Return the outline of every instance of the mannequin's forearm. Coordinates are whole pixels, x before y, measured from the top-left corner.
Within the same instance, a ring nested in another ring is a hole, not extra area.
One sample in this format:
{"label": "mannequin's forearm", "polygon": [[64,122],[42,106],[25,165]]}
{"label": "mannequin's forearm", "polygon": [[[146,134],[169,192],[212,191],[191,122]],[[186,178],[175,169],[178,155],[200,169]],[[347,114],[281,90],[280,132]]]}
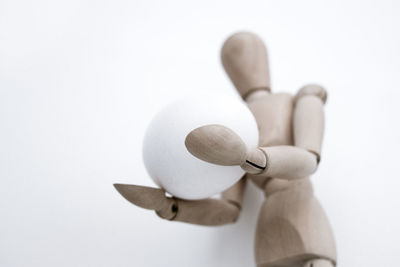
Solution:
{"label": "mannequin's forearm", "polygon": [[182,200],[177,200],[177,204],[176,215],[170,220],[184,222],[194,224],[210,226],[222,225],[232,223],[236,221],[239,216],[240,210],[237,206],[233,204],[226,200],[220,199],[212,199],[208,199],[192,201]]}
{"label": "mannequin's forearm", "polygon": [[257,173],[253,173],[255,174],[268,177],[273,177],[291,180],[292,179],[296,179],[306,177],[310,175],[316,171],[317,167],[317,159],[315,154],[311,153],[304,149],[292,146],[273,146],[269,147],[264,147],[258,148],[263,152],[266,159],[264,169],[259,169]]}
{"label": "mannequin's forearm", "polygon": [[223,192],[221,199],[213,199],[211,198],[200,200],[191,201],[174,198],[174,204],[166,210],[157,211],[157,214],[161,217],[169,220],[178,221],[194,224],[212,226],[234,223],[238,218],[240,214],[242,200],[246,181],[244,176],[242,179],[230,188]]}
{"label": "mannequin's forearm", "polygon": [[310,175],[316,171],[317,167],[317,161],[315,155],[301,148],[296,147],[292,146],[275,146],[273,147],[267,147],[261,148],[265,153],[267,157],[267,164],[266,169],[260,174],[269,177],[275,177],[285,179],[294,179],[306,177]]}

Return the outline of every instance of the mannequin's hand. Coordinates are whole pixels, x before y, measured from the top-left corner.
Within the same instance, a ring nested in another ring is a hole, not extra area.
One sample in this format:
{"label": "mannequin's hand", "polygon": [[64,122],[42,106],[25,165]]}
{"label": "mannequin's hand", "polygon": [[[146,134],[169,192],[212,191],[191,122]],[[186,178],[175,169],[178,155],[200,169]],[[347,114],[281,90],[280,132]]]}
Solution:
{"label": "mannequin's hand", "polygon": [[176,216],[177,210],[176,201],[172,198],[166,197],[164,191],[160,189],[142,186],[135,185],[121,184],[114,184],[114,186],[119,193],[127,200],[133,204],[140,207],[156,211],[157,215],[165,219],[171,220]]}

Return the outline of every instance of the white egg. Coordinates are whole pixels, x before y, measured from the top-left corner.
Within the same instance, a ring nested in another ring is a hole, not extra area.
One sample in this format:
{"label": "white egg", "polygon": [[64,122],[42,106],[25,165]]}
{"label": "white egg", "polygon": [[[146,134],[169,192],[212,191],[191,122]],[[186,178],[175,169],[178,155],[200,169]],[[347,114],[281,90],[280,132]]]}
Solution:
{"label": "white egg", "polygon": [[172,103],[160,111],[151,122],[146,133],[143,146],[143,155],[145,166],[150,176],[156,184],[175,197],[192,200],[206,198],[221,192],[230,187],[244,175],[244,171],[238,166],[221,166],[205,162],[195,157],[186,150],[185,139],[188,133],[199,127],[210,124],[218,124],[226,126],[236,132],[250,148],[258,146],[258,131],[255,119],[251,112],[243,101],[233,96],[226,96],[201,94],[196,96],[186,97]]}

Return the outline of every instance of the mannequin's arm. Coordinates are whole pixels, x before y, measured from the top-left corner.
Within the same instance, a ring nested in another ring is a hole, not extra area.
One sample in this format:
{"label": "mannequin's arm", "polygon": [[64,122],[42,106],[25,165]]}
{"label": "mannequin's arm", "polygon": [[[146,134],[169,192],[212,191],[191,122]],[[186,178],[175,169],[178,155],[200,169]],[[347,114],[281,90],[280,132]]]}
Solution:
{"label": "mannequin's arm", "polygon": [[206,225],[211,226],[222,225],[236,222],[240,214],[244,191],[246,183],[246,177],[244,177],[230,188],[223,192],[220,199],[207,198],[207,199],[191,201],[174,198],[175,210],[171,212],[166,210],[157,212],[160,217],[171,220],[201,225]]}
{"label": "mannequin's arm", "polygon": [[269,177],[277,177],[285,179],[291,179],[307,177],[316,171],[321,155],[321,149],[324,130],[324,103],[326,100],[326,92],[322,87],[315,85],[307,85],[299,90],[295,98],[295,103],[293,120],[294,142],[294,146],[281,146],[261,147],[260,149],[264,152],[266,159],[265,169],[255,174],[257,174]]}
{"label": "mannequin's arm", "polygon": [[263,176],[268,177],[276,177],[289,180],[303,178],[308,176],[315,172],[317,168],[317,160],[316,156],[305,149],[293,146],[272,146],[268,147],[262,147],[258,148],[264,153],[266,159],[264,169],[259,169],[258,172],[252,173],[254,174]]}
{"label": "mannequin's arm", "polygon": [[295,146],[302,148],[316,155],[318,162],[320,161],[322,144],[324,131],[324,104],[327,98],[327,92],[323,87],[316,85],[306,85],[298,91],[295,97],[295,103],[293,123],[294,139]]}
{"label": "mannequin's arm", "polygon": [[238,218],[240,213],[246,181],[246,177],[244,177],[231,187],[222,193],[221,199],[214,199],[210,198],[193,201],[166,197],[164,191],[160,189],[134,185],[125,185],[119,184],[115,185],[116,188],[123,197],[133,204],[143,208],[155,210],[158,216],[165,219],[173,221],[179,221],[194,224],[212,226],[234,223]]}
{"label": "mannequin's arm", "polygon": [[248,148],[240,136],[230,129],[222,125],[214,125],[210,124],[192,130],[187,136],[185,142],[186,147],[191,154],[200,159],[210,163],[226,166],[233,166],[238,165],[249,174],[262,175],[268,177],[277,177],[285,179],[291,179],[302,178],[310,175],[316,170],[317,164],[317,160],[316,155],[300,147],[288,146],[276,146],[256,148]]}

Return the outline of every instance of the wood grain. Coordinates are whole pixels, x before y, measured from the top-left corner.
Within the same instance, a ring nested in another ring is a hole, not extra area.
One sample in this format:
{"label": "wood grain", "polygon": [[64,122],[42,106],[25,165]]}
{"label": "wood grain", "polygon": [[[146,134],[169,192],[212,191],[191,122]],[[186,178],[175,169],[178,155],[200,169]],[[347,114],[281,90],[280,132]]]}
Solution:
{"label": "wood grain", "polygon": [[316,171],[317,167],[317,159],[315,154],[311,153],[304,149],[298,147],[292,146],[273,146],[269,147],[260,147],[265,152],[267,159],[267,165],[264,171],[260,175],[268,177],[278,177],[282,179],[287,179],[289,180],[302,178],[307,177]]}
{"label": "wood grain", "polygon": [[305,86],[297,93],[294,114],[293,124],[294,134],[294,144],[299,147],[303,148],[315,154],[319,162],[321,155],[321,150],[324,132],[324,98],[326,101],[326,93],[322,87],[311,86],[309,87]]}
{"label": "wood grain", "polygon": [[225,42],[221,50],[221,60],[226,72],[242,97],[245,99],[249,93],[255,90],[260,89],[270,91],[270,80],[268,60],[267,52],[263,41],[255,34],[247,32],[241,32],[231,35]]}
{"label": "wood grain", "polygon": [[226,166],[240,165],[246,160],[247,148],[245,144],[239,136],[232,130],[222,125],[206,125],[192,130],[187,136],[185,140],[185,145],[187,149],[191,154],[200,159],[210,163]]}
{"label": "wood grain", "polygon": [[326,216],[318,201],[314,198],[311,184],[308,178],[288,182],[283,190],[279,190],[268,196],[261,209],[259,219],[257,224],[256,247],[256,261],[259,266],[267,267],[278,266],[297,266],[311,259],[328,259],[334,263],[336,260],[336,249],[334,240],[330,225]]}

